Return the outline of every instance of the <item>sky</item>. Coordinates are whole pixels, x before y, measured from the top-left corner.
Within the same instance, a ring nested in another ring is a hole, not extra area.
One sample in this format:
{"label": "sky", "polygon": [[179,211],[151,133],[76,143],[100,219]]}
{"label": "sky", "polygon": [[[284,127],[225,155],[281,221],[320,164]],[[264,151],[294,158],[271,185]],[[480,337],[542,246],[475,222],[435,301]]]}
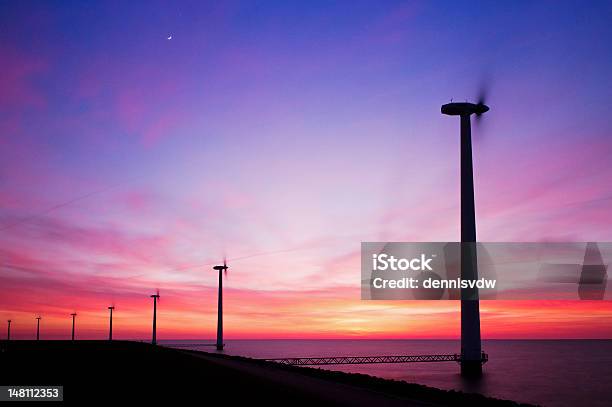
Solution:
{"label": "sky", "polygon": [[[150,295],[159,289],[158,337],[162,339],[213,338],[216,330],[216,273],[210,268],[228,256],[230,269],[224,285],[225,338],[455,338],[459,336],[459,302],[447,301],[360,301],[360,242],[365,241],[459,241],[459,120],[440,114],[440,104],[475,99],[485,90],[490,111],[473,128],[478,240],[488,242],[573,241],[612,241],[612,123],[609,119],[612,90],[612,2],[313,1],[309,2],[0,1],[0,319],[13,319],[12,337],[32,338],[39,314],[43,339],[69,338],[72,312],[77,312],[77,337],[94,339],[107,337],[108,305],[115,305],[114,338],[149,338],[152,309]],[[481,304],[483,338],[612,338],[612,305],[605,301],[486,301]]]}

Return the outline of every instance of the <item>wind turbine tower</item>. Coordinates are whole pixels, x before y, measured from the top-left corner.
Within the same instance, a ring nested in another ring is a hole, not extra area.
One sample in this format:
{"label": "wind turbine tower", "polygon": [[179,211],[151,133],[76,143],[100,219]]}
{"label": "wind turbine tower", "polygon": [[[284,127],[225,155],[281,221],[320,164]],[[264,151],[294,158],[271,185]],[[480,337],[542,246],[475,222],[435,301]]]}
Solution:
{"label": "wind turbine tower", "polygon": [[227,275],[228,267],[226,263],[226,259],[224,259],[223,265],[218,265],[213,267],[214,270],[218,271],[218,314],[217,333],[216,350],[223,350],[224,346],[223,339],[223,291],[222,286],[223,278],[223,274]]}
{"label": "wind turbine tower", "polygon": [[113,306],[109,306],[108,308],[110,312],[110,316],[109,331],[109,341],[112,341],[113,320],[113,310],[116,308]]}
{"label": "wind turbine tower", "polygon": [[72,341],[76,340],[75,339],[75,318],[77,314],[76,313],[72,313],[70,314],[72,317]]}
{"label": "wind turbine tower", "polygon": [[8,323],[7,340],[8,341],[10,340],[10,336],[11,326],[12,319],[11,321],[9,318]]}
{"label": "wind turbine tower", "polygon": [[153,306],[154,304],[153,311],[153,317],[152,338],[152,344],[155,345],[157,344],[156,333],[156,312],[158,299],[160,298],[159,291],[159,289],[156,294],[149,296],[154,299],[153,300]]}
{"label": "wind turbine tower", "polygon": [[39,315],[37,318],[36,316],[37,324],[37,328],[36,339],[37,341],[40,340],[40,322],[41,318]]}
{"label": "wind turbine tower", "polygon": [[[441,113],[453,116],[460,116],[460,131],[461,203],[461,278],[467,280],[476,280],[478,276],[476,250],[476,237],[474,191],[471,131],[471,116],[475,114],[479,116],[488,111],[489,107],[482,102],[476,104],[467,102],[463,103],[451,103],[441,106]],[[480,376],[482,372],[482,364],[483,360],[481,343],[478,288],[461,290],[461,373],[465,376]]]}

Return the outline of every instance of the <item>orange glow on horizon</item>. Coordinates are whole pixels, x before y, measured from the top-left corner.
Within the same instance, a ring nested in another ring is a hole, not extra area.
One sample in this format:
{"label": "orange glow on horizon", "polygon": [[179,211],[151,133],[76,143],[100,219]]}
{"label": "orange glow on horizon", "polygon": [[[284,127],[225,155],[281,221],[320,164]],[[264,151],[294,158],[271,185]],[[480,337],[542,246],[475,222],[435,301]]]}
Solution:
{"label": "orange glow on horizon", "polygon": [[[329,293],[316,293],[317,297],[289,292],[281,293],[252,293],[248,295],[238,290],[228,290],[225,296],[225,339],[455,339],[459,337],[459,301],[367,301],[328,297]],[[575,339],[612,337],[612,303],[604,301],[481,301],[481,322],[483,339]],[[216,320],[216,297],[209,295],[198,298],[186,298],[163,293],[158,309],[158,340],[215,338]],[[134,298],[124,302],[117,302],[113,318],[113,338],[149,340],[151,335],[152,305],[147,298]],[[108,311],[102,303],[91,301],[80,303],[76,324],[77,339],[105,339],[108,335]],[[70,335],[72,308],[48,307],[42,310],[41,339],[68,339]],[[13,320],[12,335],[15,339],[34,339],[36,327],[35,314],[24,311],[1,311],[2,318]],[[214,294],[214,290],[209,290],[207,294]]]}

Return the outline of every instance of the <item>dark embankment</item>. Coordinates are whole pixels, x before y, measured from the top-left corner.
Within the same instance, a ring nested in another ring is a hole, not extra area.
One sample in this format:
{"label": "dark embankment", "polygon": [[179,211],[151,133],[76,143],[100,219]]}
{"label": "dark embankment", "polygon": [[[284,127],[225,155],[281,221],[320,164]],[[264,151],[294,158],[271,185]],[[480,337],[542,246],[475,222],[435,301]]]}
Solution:
{"label": "dark embankment", "polygon": [[484,406],[513,406],[512,402],[492,399],[477,395],[443,391],[419,385],[381,379],[363,375],[348,374],[315,369],[288,367],[251,359],[158,347],[143,343],[122,341],[39,341],[11,341],[0,344],[0,385],[64,385],[64,401],[87,406],[95,401],[116,402],[123,400],[155,401],[173,405],[212,403],[220,398],[231,406],[237,403],[252,405],[271,404],[303,405],[308,404],[372,406],[436,406],[459,405]]}

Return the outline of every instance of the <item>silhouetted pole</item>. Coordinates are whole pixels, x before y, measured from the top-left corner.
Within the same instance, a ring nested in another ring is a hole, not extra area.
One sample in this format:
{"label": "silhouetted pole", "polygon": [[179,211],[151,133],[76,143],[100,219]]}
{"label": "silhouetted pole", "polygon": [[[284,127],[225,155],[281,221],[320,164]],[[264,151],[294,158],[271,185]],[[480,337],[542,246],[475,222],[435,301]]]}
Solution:
{"label": "silhouetted pole", "polygon": [[113,306],[109,306],[108,308],[110,312],[110,316],[109,333],[109,341],[112,341],[112,337],[113,321],[113,311],[115,307]]}
{"label": "silhouetted pole", "polygon": [[156,311],[157,301],[160,296],[159,294],[154,294],[156,295],[152,295],[149,297],[153,298],[154,307],[153,316],[153,320],[152,339],[152,345],[156,345],[157,342],[156,337]]}
{"label": "silhouetted pole", "polygon": [[40,340],[40,322],[41,318],[39,315],[37,318],[36,316],[37,322],[37,328],[36,339],[37,341]]}
{"label": "silhouetted pole", "polygon": [[216,346],[217,350],[223,350],[223,295],[222,282],[223,282],[221,269],[218,274],[219,274],[218,283],[219,284],[218,289],[218,313],[217,336],[217,341]]}
{"label": "silhouetted pole", "polygon": [[223,273],[227,271],[228,268],[224,260],[224,264],[221,266],[214,266],[213,269],[218,271],[218,309],[217,333],[216,350],[223,350],[224,346],[223,339],[223,288],[222,290]]}
{"label": "silhouetted pole", "polygon": [[12,321],[9,318],[8,323],[7,340],[8,341],[10,340],[11,324]]}
{"label": "silhouetted pole", "polygon": [[[462,279],[478,279],[476,248],[476,236],[474,190],[471,133],[471,119],[469,115],[461,115],[461,240],[462,244],[461,261]],[[482,374],[481,338],[479,309],[478,288],[462,290],[461,310],[462,318],[461,322],[462,342],[462,375],[478,375]]]}
{"label": "silhouetted pole", "polygon": [[[451,115],[460,115],[461,138],[460,142],[461,192],[461,280],[476,280],[478,277],[476,247],[476,236],[474,190],[471,132],[471,114],[483,114],[490,109],[482,103],[475,104],[467,103],[450,103],[442,106],[441,113]],[[461,289],[461,373],[465,376],[478,376],[482,374],[482,356],[480,326],[478,289],[474,288]]]}
{"label": "silhouetted pole", "polygon": [[76,340],[75,339],[75,318],[77,314],[75,313],[73,313],[69,315],[73,316],[72,317],[72,341]]}

